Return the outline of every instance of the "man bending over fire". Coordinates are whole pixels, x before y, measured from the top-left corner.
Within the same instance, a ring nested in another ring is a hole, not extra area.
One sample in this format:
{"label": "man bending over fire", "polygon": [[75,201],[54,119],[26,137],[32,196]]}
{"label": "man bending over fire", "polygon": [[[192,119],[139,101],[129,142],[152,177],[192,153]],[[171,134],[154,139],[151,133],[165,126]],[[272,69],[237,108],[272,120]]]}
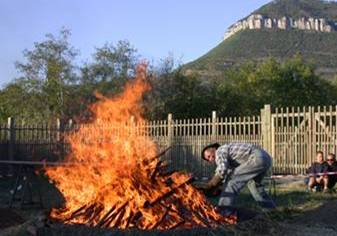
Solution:
{"label": "man bending over fire", "polygon": [[250,191],[254,199],[259,203],[261,207],[271,209],[275,208],[275,204],[265,191],[261,182],[272,164],[272,160],[268,153],[265,151],[252,144],[246,143],[229,143],[221,146],[217,143],[214,143],[205,147],[202,151],[202,158],[207,161],[216,163],[216,167],[215,174],[211,180],[207,183],[198,187],[200,189],[209,191],[209,190],[217,187],[222,184],[222,190],[218,205],[222,210],[224,215],[231,215],[235,214],[234,201],[239,194],[243,187],[247,184]]}

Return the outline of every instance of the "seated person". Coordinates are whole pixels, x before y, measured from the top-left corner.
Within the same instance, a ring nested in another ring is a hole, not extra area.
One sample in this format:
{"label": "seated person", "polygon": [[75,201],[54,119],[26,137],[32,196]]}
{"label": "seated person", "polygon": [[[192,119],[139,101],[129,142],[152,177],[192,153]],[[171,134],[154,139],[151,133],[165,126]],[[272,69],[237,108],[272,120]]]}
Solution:
{"label": "seated person", "polygon": [[328,172],[328,166],[326,162],[324,162],[323,152],[319,150],[316,154],[316,162],[314,162],[308,170],[309,177],[309,181],[308,186],[310,191],[313,192],[315,191],[315,186],[322,187],[323,185],[323,191],[326,192],[328,191],[328,176],[323,174],[327,172]]}
{"label": "seated person", "polygon": [[[329,153],[326,161],[328,165],[328,172],[337,172],[337,163],[336,159],[335,154]],[[328,188],[331,189],[334,187],[337,181],[337,174],[329,174],[328,177],[329,181],[328,182]]]}

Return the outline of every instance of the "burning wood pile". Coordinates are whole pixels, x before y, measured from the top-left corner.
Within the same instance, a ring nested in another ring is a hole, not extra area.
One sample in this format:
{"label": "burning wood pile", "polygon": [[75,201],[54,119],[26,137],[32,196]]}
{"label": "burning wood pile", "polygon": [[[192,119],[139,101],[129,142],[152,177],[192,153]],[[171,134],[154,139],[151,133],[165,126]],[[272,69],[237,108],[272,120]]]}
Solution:
{"label": "burning wood pile", "polygon": [[[129,228],[166,230],[176,228],[209,227],[236,223],[235,217],[224,217],[210,204],[206,200],[204,196],[190,185],[191,175],[176,172],[170,173],[165,172],[165,163],[159,159],[166,151],[156,156],[157,146],[147,134],[146,129],[136,125],[145,121],[142,117],[141,100],[143,93],[149,89],[145,81],[145,66],[139,66],[136,80],[126,86],[123,93],[110,99],[101,96],[100,101],[90,107],[94,117],[91,123],[68,135],[67,138],[71,146],[71,153],[67,156],[66,161],[79,164],[68,166],[51,167],[47,169],[47,174],[62,193],[66,201],[63,209],[53,209],[50,215],[51,218],[68,224],[84,224],[97,227],[106,228],[113,227],[123,229]],[[136,122],[129,122],[132,116]]]}

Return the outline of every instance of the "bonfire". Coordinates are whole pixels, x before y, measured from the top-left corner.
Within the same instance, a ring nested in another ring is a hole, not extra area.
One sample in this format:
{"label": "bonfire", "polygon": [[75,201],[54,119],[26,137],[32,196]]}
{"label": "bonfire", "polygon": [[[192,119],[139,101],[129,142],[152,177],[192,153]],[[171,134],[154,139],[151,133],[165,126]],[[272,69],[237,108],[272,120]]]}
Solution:
{"label": "bonfire", "polygon": [[65,198],[65,206],[60,209],[51,209],[50,218],[68,224],[83,224],[96,227],[109,228],[113,227],[121,229],[129,228],[166,230],[176,228],[209,227],[216,227],[220,225],[232,224],[236,222],[236,217],[224,217],[206,200],[205,196],[190,184],[191,175],[185,173],[164,171],[165,163],[161,160],[158,147],[148,134],[145,126],[138,125],[145,122],[141,103],[143,95],[149,88],[146,78],[146,65],[139,65],[136,78],[126,85],[123,93],[111,98],[99,96],[99,101],[89,107],[94,117],[89,124],[83,125],[75,131],[67,134],[66,138],[71,147],[71,151],[67,156],[65,161],[73,164],[54,167],[48,167],[46,172]]}

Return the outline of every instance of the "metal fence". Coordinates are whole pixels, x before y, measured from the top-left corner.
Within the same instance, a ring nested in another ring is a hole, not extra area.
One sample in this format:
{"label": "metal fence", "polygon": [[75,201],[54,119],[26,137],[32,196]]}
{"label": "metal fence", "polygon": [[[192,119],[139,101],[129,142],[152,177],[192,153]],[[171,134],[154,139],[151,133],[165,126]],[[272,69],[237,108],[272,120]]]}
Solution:
{"label": "metal fence", "polygon": [[[319,107],[297,107],[272,109],[270,105],[265,105],[258,116],[232,117],[217,117],[216,112],[212,113],[211,117],[199,119],[174,119],[170,113],[166,120],[145,122],[137,125],[140,129],[144,128],[148,131],[143,135],[150,135],[160,148],[172,146],[171,150],[164,157],[169,161],[171,168],[192,172],[197,176],[210,176],[215,168],[201,159],[200,154],[203,147],[208,144],[214,142],[222,143],[236,141],[253,143],[266,149],[273,156],[273,172],[281,174],[297,174],[304,173],[306,168],[314,161],[316,151],[321,150],[325,153],[331,152],[336,154],[337,140],[336,124],[337,120],[337,106]],[[37,160],[46,159],[52,161],[62,159],[70,149],[64,138],[64,133],[75,130],[82,125],[69,123],[63,124],[59,121],[52,125],[48,124],[25,124],[9,117],[7,124],[0,125],[0,147],[1,159],[12,160]]]}

